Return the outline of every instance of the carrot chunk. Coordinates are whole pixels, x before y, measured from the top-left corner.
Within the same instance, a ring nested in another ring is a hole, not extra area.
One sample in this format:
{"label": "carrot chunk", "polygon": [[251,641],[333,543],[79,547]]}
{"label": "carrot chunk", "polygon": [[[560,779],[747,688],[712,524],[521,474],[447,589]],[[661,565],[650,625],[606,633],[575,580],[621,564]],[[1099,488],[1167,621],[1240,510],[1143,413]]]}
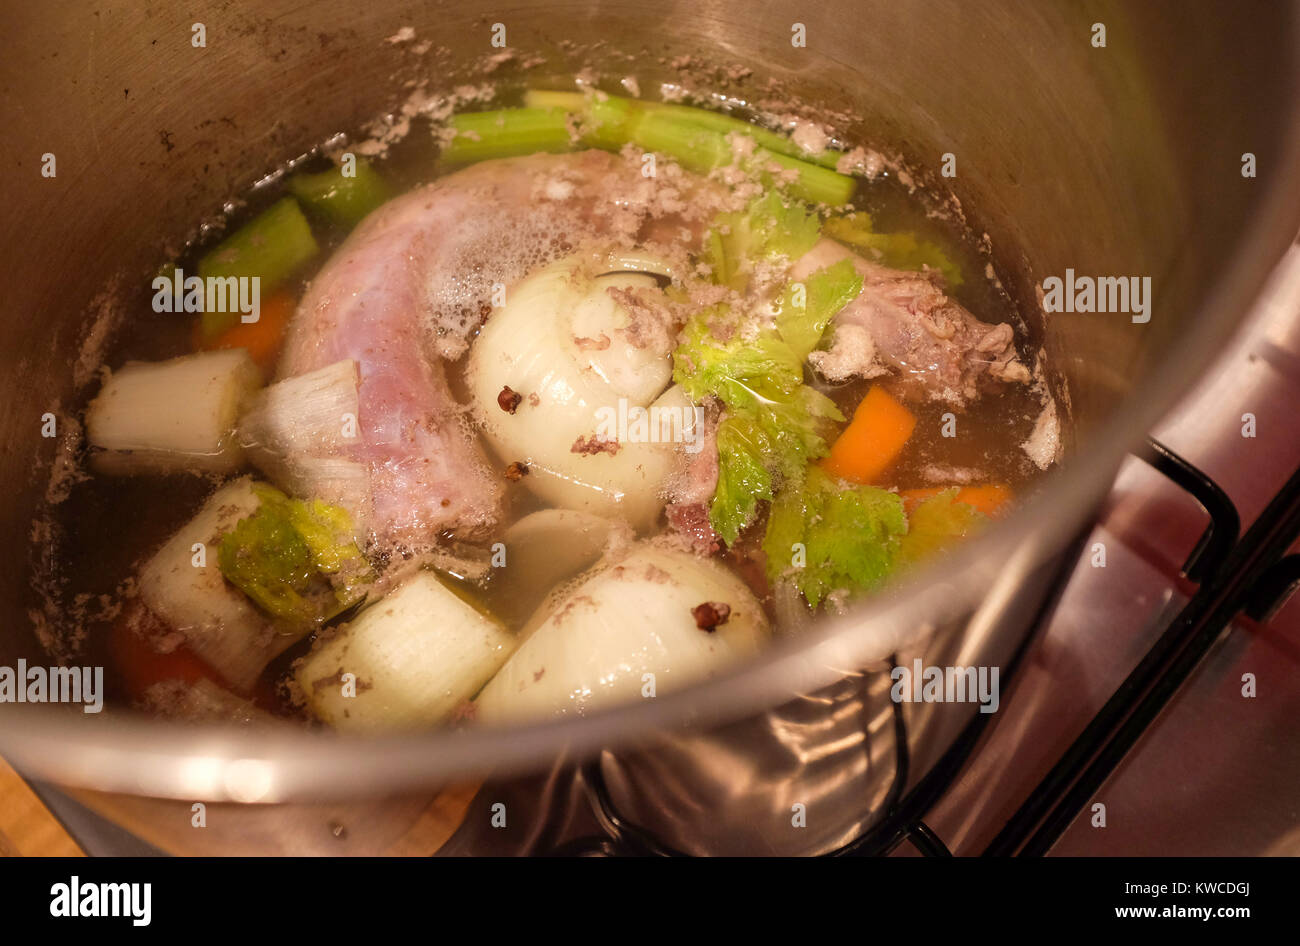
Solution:
{"label": "carrot chunk", "polygon": [[[953,501],[964,503],[972,506],[987,516],[996,517],[1006,512],[1013,498],[1012,489],[1004,483],[959,487]],[[899,494],[904,500],[905,508],[909,513],[916,504],[953,487],[930,487],[901,490]]]}
{"label": "carrot chunk", "polygon": [[211,340],[203,342],[200,335],[198,347],[205,349],[223,349],[244,348],[267,377],[272,374],[284,342],[288,325],[296,307],[296,300],[293,294],[287,291],[277,291],[260,302],[258,321],[250,323],[238,322]]}
{"label": "carrot chunk", "polygon": [[879,385],[873,385],[856,409],[852,420],[832,446],[829,455],[822,461],[824,469],[832,476],[857,483],[866,484],[874,482],[895,460],[912,434],[916,423],[914,415]]}
{"label": "carrot chunk", "polygon": [[110,646],[115,665],[129,695],[133,699],[140,699],[149,687],[157,683],[175,680],[191,684],[205,677],[220,686],[226,687],[219,674],[198,657],[183,644],[166,654],[156,652],[137,631],[135,624],[140,621],[157,623],[157,619],[147,613],[128,612],[112,626]]}

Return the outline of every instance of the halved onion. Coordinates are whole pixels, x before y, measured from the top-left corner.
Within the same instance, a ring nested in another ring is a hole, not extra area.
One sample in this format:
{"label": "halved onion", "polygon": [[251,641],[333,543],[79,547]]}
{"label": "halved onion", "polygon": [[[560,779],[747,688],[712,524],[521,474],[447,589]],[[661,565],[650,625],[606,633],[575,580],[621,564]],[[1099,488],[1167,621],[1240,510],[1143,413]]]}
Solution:
{"label": "halved onion", "polygon": [[[741,580],[716,561],[650,542],[641,542],[624,559],[602,566],[566,595],[547,603],[543,618],[528,622],[536,626],[475,701],[477,719],[491,724],[584,713],[597,708],[660,695],[718,673],[737,660],[757,652],[771,632],[761,606]],[[700,628],[695,611],[702,605],[727,607],[726,621],[710,629]]]}
{"label": "halved onion", "polygon": [[[637,256],[602,260],[594,275],[589,260],[574,258],[550,265],[522,282],[488,321],[471,350],[467,376],[477,419],[501,463],[523,462],[529,470],[522,484],[554,505],[610,516],[621,516],[642,529],[650,527],[663,505],[662,487],[676,465],[678,443],[694,438],[695,414],[687,397],[671,383],[671,334],[634,344],[628,331],[633,319],[608,291],[657,289],[655,276],[623,269],[653,264]],[[500,398],[512,392],[520,396],[513,413],[503,409]]]}
{"label": "halved onion", "polygon": [[[620,526],[614,521],[582,511],[566,509],[544,509],[525,516],[506,529],[502,537],[506,552],[505,565],[498,579],[505,593],[499,595],[498,613],[512,626],[518,626],[536,611],[548,594],[561,583],[578,575],[597,563]],[[621,530],[631,534],[625,525]]]}

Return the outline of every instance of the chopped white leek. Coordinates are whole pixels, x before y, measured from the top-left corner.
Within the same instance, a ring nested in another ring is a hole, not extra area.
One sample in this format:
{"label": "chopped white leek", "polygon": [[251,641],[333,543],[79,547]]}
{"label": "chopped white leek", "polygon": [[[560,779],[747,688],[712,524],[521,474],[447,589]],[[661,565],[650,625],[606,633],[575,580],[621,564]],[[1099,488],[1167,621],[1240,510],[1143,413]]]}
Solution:
{"label": "chopped white leek", "polygon": [[190,721],[220,722],[251,726],[285,724],[246,699],[240,697],[205,678],[201,678],[191,684],[181,680],[165,680],[151,686],[143,693],[142,702],[145,708],[165,716]]}
{"label": "chopped white leek", "polygon": [[358,400],[359,370],[356,361],[344,360],[305,374],[282,380],[265,388],[252,400],[239,423],[239,441],[248,457],[270,480],[289,494],[321,499],[347,508],[361,522],[367,513],[368,473],[366,466],[341,454],[358,441]]}
{"label": "chopped white leek", "polygon": [[108,377],[98,395],[87,408],[86,426],[89,443],[106,451],[96,459],[97,466],[105,472],[120,473],[186,470],[230,472],[240,467],[243,457],[234,433],[239,411],[260,384],[260,373],[245,349],[234,349],[199,353],[156,363],[129,363]]}
{"label": "chopped white leek", "polygon": [[256,512],[260,502],[252,487],[252,479],[245,476],[222,487],[208,499],[196,515],[158,550],[141,568],[138,579],[139,594],[145,606],[165,624],[183,634],[190,649],[221,674],[232,687],[245,692],[251,689],[268,663],[311,630],[307,626],[292,631],[278,628],[239,591],[226,581],[218,566],[218,544],[222,535],[231,530],[239,520]]}
{"label": "chopped white leek", "polygon": [[413,576],[322,643],[300,663],[295,676],[312,713],[338,730],[373,731],[431,726],[447,718],[478,691],[514,650],[515,640],[500,623],[477,609],[427,570]]}

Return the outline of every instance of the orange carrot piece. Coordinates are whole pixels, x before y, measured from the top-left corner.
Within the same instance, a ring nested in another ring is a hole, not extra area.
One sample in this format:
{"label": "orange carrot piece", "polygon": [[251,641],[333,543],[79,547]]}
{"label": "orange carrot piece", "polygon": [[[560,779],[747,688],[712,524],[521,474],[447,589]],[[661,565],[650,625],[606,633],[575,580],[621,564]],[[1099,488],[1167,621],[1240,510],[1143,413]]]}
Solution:
{"label": "orange carrot piece", "polygon": [[220,349],[245,348],[267,378],[272,374],[285,339],[288,324],[296,307],[296,299],[292,293],[282,290],[270,295],[260,303],[258,321],[251,323],[237,323],[210,341],[204,342],[200,339],[199,347],[205,349]]}
{"label": "orange carrot piece", "polygon": [[824,468],[831,476],[863,484],[872,483],[893,463],[912,434],[916,423],[916,417],[879,385],[873,385],[856,409],[852,420],[832,446],[829,454],[822,462]]}
{"label": "orange carrot piece", "polygon": [[969,504],[988,516],[993,517],[1004,514],[1008,511],[1013,499],[1013,492],[1007,484],[985,484],[976,486],[969,486],[959,489],[956,497],[957,501]]}
{"label": "orange carrot piece", "polygon": [[183,644],[168,654],[157,653],[137,631],[135,625],[136,621],[157,622],[153,615],[128,612],[112,626],[110,647],[114,663],[130,697],[138,700],[151,685],[175,679],[192,685],[202,678],[208,679],[224,688],[228,688],[218,673],[198,657]]}
{"label": "orange carrot piece", "polygon": [[[995,517],[1004,513],[1013,499],[1012,489],[1005,484],[988,484],[984,485],[959,487],[954,501],[971,505],[985,515]],[[909,514],[916,504],[953,487],[930,487],[901,490],[899,495],[903,498],[906,510]]]}
{"label": "orange carrot piece", "polygon": [[899,490],[899,496],[903,499],[905,511],[909,516],[917,504],[925,500],[934,497],[943,491],[945,487],[925,487]]}

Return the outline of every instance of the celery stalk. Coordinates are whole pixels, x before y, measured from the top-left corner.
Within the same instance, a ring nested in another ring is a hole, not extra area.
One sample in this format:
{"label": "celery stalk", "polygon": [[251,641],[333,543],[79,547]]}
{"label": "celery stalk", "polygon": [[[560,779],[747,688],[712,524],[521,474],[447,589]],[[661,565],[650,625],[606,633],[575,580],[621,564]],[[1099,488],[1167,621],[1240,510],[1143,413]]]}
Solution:
{"label": "celery stalk", "polygon": [[630,140],[630,127],[632,120],[641,114],[641,103],[626,98],[602,95],[588,95],[584,93],[542,90],[528,90],[524,97],[525,109],[557,109],[582,118],[582,140],[585,145],[615,152]]}
{"label": "celery stalk", "polygon": [[677,104],[635,100],[614,96],[597,95],[589,96],[579,92],[561,92],[545,90],[528,90],[524,97],[525,105],[531,107],[556,107],[575,112],[585,112],[598,102],[622,103],[624,107],[632,106],[646,113],[654,113],[713,130],[723,134],[738,133],[750,136],[764,149],[812,163],[834,170],[843,152],[828,150],[818,155],[810,154],[785,135],[733,116],[704,108]]}
{"label": "celery stalk", "polygon": [[[633,124],[639,120],[641,113],[637,103],[625,98],[611,97],[598,98],[594,97],[580,102],[578,112],[582,117],[582,139],[584,144],[604,150],[617,151],[631,139]],[[552,93],[557,95],[569,93]]]}
{"label": "celery stalk", "polygon": [[[699,173],[706,173],[718,167],[729,165],[734,157],[728,136],[732,132],[723,132],[686,121],[673,114],[655,109],[629,115],[625,125],[628,140],[645,150],[669,155],[689,170]],[[837,205],[847,203],[856,185],[853,178],[804,161],[757,147],[752,160],[759,163],[760,168],[774,162],[797,172],[797,178],[783,186],[790,194],[802,200]]]}
{"label": "celery stalk", "polygon": [[629,129],[631,141],[646,151],[663,153],[671,156],[687,169],[699,173],[706,173],[716,168],[730,164],[733,158],[730,144],[724,134],[702,126],[684,122],[670,115],[649,111],[633,118]]}
{"label": "celery stalk", "polygon": [[809,154],[793,141],[784,135],[733,116],[697,107],[665,103],[646,103],[647,107],[654,111],[709,128],[724,134],[739,133],[750,136],[762,147],[768,150],[834,170],[842,153],[834,150],[828,150],[818,155]]}
{"label": "celery stalk", "polygon": [[837,151],[809,157],[787,137],[734,117],[689,106],[641,101],[600,94],[531,90],[525,94],[525,106],[566,109],[582,118],[584,144],[613,151],[629,141],[646,150],[667,154],[692,171],[704,173],[732,162],[732,150],[727,136],[736,132],[753,138],[758,146],[754,157],[766,164],[776,163],[799,173],[797,179],[786,187],[790,193],[804,200],[835,205],[847,203],[856,185],[852,178],[834,171],[839,155]]}
{"label": "celery stalk", "polygon": [[450,164],[464,164],[488,159],[544,152],[561,152],[570,150],[573,144],[568,127],[570,113],[561,108],[513,108],[458,114],[450,119],[449,125],[457,134],[441,151],[441,161]]}
{"label": "celery stalk", "polygon": [[355,177],[344,176],[341,168],[333,168],[316,174],[294,174],[286,183],[287,190],[300,200],[307,209],[337,225],[347,228],[353,227],[372,211],[392,196],[387,182],[368,162],[358,161],[355,167]]}
{"label": "celery stalk", "polygon": [[[442,152],[446,163],[462,163],[541,151],[568,151],[573,145],[569,130],[570,116],[580,118],[583,143],[614,152],[630,141],[645,150],[669,155],[690,170],[703,174],[732,162],[733,154],[728,136],[736,131],[751,135],[760,131],[739,120],[717,115],[706,124],[697,120],[699,115],[715,115],[703,110],[641,102],[613,96],[581,96],[577,93],[529,92],[525,107],[455,115],[450,121],[457,134]],[[856,185],[853,179],[822,166],[759,145],[754,159],[797,171],[796,179],[784,186],[794,196],[804,200],[838,205],[848,202]],[[795,147],[787,140],[769,131],[763,140],[778,139],[785,150]],[[570,109],[581,98],[582,110]]]}
{"label": "celery stalk", "polygon": [[797,172],[799,178],[789,185],[790,192],[804,200],[838,206],[848,203],[856,186],[854,179],[829,169],[759,147],[755,149],[755,160],[765,163],[774,163]]}
{"label": "celery stalk", "polygon": [[[284,197],[228,236],[202,258],[198,265],[199,275],[204,278],[254,277],[259,279],[259,293],[263,297],[276,289],[320,251],[306,218],[294,197]],[[204,337],[211,338],[238,321],[238,312],[204,311],[202,324]]]}

